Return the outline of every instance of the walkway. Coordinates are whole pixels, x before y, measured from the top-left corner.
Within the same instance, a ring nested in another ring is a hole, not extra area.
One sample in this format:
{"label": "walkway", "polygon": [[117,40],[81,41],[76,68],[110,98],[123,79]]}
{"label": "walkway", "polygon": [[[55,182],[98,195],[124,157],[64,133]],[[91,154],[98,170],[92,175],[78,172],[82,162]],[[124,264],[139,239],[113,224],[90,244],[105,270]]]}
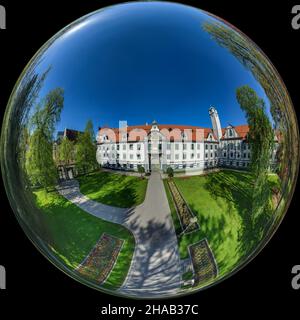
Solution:
{"label": "walkway", "polygon": [[136,241],[136,246],[131,266],[126,279],[123,285],[119,290],[122,294],[139,297],[161,297],[174,294],[180,289],[181,273],[181,268],[177,240],[168,202],[165,192],[163,182],[158,172],[153,172],[149,178],[145,200],[140,206],[129,209],[118,208],[101,204],[89,199],[79,192],[78,182],[74,181],[65,182],[59,190],[62,195],[75,204],[87,212],[93,215],[108,221],[122,224],[132,232]]}

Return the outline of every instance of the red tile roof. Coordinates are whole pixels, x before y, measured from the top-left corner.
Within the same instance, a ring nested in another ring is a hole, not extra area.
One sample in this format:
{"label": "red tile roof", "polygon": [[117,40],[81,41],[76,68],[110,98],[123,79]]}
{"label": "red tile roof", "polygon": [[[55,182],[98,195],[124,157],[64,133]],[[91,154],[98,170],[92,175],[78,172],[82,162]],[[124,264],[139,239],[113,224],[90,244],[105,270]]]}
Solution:
{"label": "red tile roof", "polygon": [[[164,124],[158,124],[157,126],[162,134],[167,137],[168,140],[173,141],[182,141],[182,133],[186,133],[186,141],[203,141],[203,139],[207,139],[209,134],[212,133],[215,140],[216,138],[211,128],[205,128],[198,126],[172,125]],[[122,138],[122,134],[127,133],[127,142],[134,142],[143,140],[150,132],[152,125],[138,125],[134,126],[127,126],[127,128],[120,129],[118,128],[108,128],[110,127],[99,128],[99,134],[104,134],[108,136],[109,141],[115,142],[119,142]],[[234,126],[234,128],[238,134],[242,139],[245,139],[249,129],[248,125],[242,125],[238,126]],[[223,127],[222,132],[222,136],[224,139],[225,130]]]}

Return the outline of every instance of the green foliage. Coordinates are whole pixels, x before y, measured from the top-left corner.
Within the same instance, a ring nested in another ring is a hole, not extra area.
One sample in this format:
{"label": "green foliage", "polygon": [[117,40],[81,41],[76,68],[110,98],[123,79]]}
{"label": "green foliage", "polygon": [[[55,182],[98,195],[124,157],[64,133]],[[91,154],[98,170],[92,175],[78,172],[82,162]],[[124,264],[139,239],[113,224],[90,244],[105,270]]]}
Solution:
{"label": "green foliage", "polygon": [[63,138],[61,142],[58,146],[58,152],[57,156],[59,163],[66,165],[73,161],[74,159],[74,143],[71,141],[66,137],[64,138]]}
{"label": "green foliage", "polygon": [[237,99],[242,109],[246,114],[247,121],[249,125],[248,139],[251,149],[251,171],[256,178],[254,183],[253,196],[252,216],[253,222],[260,215],[262,211],[267,210],[266,206],[269,204],[268,200],[270,197],[270,190],[267,186],[267,176],[270,166],[270,161],[274,145],[274,132],[268,117],[265,112],[265,108],[264,101],[257,96],[254,90],[247,86],[243,86],[237,89]]}
{"label": "green foliage", "polygon": [[40,186],[47,189],[55,184],[57,179],[57,172],[53,157],[53,135],[55,128],[55,124],[59,121],[64,102],[64,94],[62,88],[57,88],[47,94],[44,100],[36,108],[36,110],[30,120],[32,133],[29,139],[29,145],[28,150],[26,153],[26,169],[27,175],[32,184]]}
{"label": "green foliage", "polygon": [[138,171],[141,175],[141,178],[145,172],[145,170],[144,166],[140,165],[138,165],[137,169],[138,167]]}
{"label": "green foliage", "polygon": [[57,174],[56,167],[53,160],[52,153],[52,142],[45,137],[40,130],[36,130],[30,138],[29,149],[26,155],[26,169],[28,176],[30,180],[33,185],[37,185],[47,189],[55,184],[57,178]]}
{"label": "green foliage", "polygon": [[265,105],[263,100],[259,98],[253,89],[246,85],[239,88],[237,90],[236,96],[242,110],[246,113],[246,117],[249,127],[249,132],[247,138],[251,148],[251,167],[254,174],[258,176],[261,174],[265,174],[268,170],[270,165],[270,159],[274,144],[274,132],[269,119],[265,111]]}
{"label": "green foliage", "polygon": [[86,173],[96,168],[97,167],[96,154],[96,146],[94,134],[93,125],[91,121],[87,121],[86,127],[83,133],[78,135],[78,140],[75,147],[76,149],[75,155],[76,165],[79,170],[80,171]]}
{"label": "green foliage", "polygon": [[169,178],[172,178],[174,175],[174,171],[172,167],[168,167],[166,171]]}

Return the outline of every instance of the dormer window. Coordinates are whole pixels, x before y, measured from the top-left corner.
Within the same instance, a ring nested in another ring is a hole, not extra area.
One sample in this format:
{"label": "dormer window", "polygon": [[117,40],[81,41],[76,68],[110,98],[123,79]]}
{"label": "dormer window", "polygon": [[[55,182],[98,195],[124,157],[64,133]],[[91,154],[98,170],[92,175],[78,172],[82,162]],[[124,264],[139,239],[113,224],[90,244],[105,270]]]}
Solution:
{"label": "dormer window", "polygon": [[229,137],[233,137],[233,130],[231,129],[229,129]]}

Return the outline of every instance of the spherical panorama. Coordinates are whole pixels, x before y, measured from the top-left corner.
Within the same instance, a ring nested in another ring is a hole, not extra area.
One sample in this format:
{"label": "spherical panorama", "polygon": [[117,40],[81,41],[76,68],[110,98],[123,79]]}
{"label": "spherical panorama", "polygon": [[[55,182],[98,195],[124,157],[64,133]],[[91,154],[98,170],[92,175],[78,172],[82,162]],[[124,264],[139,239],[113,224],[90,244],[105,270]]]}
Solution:
{"label": "spherical panorama", "polygon": [[298,127],[293,107],[287,91],[275,68],[261,50],[241,32],[221,19],[193,7],[167,2],[134,2],[108,7],[85,16],[66,27],[46,43],[36,54],[23,72],[14,89],[7,107],[2,129],[1,144],[2,173],[9,200],[19,222],[27,235],[44,255],[60,269],[83,284],[111,294],[134,298],[165,298],[196,292],[219,282],[236,272],[254,257],[266,245],[284,216],[293,193],[298,171],[299,147]]}

